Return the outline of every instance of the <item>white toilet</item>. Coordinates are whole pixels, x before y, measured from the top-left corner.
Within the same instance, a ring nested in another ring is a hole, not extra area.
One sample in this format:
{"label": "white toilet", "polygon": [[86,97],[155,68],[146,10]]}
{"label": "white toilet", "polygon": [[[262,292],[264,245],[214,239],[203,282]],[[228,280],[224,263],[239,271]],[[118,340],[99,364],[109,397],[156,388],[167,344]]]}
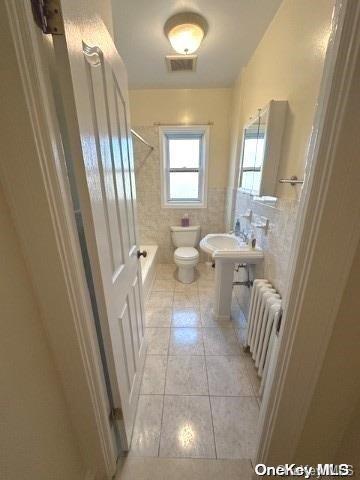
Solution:
{"label": "white toilet", "polygon": [[200,238],[200,226],[191,226],[187,227],[175,226],[171,226],[171,232],[172,240],[175,247],[177,247],[174,253],[174,261],[178,268],[178,280],[181,282],[186,284],[191,283],[195,280],[195,268],[199,260],[199,252],[195,247],[197,246]]}

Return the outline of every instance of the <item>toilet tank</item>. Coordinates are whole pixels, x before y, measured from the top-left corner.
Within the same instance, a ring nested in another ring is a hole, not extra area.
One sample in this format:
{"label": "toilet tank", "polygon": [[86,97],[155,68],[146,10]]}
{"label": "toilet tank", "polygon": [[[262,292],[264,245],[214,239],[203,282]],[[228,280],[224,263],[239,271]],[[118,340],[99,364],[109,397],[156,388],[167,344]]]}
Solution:
{"label": "toilet tank", "polygon": [[195,247],[198,245],[200,237],[200,226],[191,226],[187,227],[175,226],[171,226],[171,234],[173,243],[175,247]]}

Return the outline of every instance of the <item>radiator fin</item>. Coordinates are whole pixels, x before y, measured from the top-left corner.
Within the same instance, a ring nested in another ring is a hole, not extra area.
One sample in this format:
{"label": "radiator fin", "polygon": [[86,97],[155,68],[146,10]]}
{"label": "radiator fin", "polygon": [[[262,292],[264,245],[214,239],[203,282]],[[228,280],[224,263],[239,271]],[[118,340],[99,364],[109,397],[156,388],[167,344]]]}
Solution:
{"label": "radiator fin", "polygon": [[275,332],[278,318],[281,311],[281,297],[267,280],[263,279],[258,279],[254,281],[251,296],[249,314],[249,327],[247,339],[247,345],[248,345],[257,369],[259,377],[262,377],[262,384],[266,379],[267,369],[267,365],[270,357],[271,341],[272,336]]}

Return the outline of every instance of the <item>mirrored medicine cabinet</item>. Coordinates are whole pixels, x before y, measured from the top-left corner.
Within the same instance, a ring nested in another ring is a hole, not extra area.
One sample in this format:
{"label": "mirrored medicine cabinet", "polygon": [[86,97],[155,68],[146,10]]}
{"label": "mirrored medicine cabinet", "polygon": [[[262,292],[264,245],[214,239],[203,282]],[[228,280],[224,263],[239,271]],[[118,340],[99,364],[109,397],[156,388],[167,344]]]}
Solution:
{"label": "mirrored medicine cabinet", "polygon": [[288,102],[271,100],[268,104],[257,112],[244,127],[243,134],[240,164],[240,170],[239,187],[241,191],[257,197],[274,197],[276,194],[276,189],[278,177],[278,169],[280,161],[282,142],[285,125]]}

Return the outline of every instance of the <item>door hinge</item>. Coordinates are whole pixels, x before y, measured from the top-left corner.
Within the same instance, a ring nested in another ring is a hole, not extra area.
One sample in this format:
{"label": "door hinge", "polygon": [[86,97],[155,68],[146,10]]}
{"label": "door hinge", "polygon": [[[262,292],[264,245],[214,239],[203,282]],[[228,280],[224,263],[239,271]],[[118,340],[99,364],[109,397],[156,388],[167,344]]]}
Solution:
{"label": "door hinge", "polygon": [[110,422],[121,421],[123,420],[123,412],[121,407],[115,407],[110,410],[109,418]]}
{"label": "door hinge", "polygon": [[60,35],[64,35],[64,28],[62,14],[61,9],[60,0],[31,0],[31,3],[34,20],[39,27],[45,34]]}

